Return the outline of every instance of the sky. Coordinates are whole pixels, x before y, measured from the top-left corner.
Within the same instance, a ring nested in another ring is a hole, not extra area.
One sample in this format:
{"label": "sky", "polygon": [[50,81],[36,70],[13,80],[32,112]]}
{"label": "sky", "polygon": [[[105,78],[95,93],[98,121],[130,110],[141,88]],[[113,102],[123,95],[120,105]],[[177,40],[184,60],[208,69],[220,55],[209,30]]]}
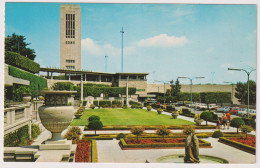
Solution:
{"label": "sky", "polygon": [[[208,83],[223,84],[224,81],[236,83],[239,81],[246,82],[248,77],[244,71],[228,71],[228,68],[242,68],[247,70],[256,69],[256,50],[257,10],[256,5],[210,5],[188,4],[110,4],[78,3],[81,8],[81,62],[82,69],[88,70],[105,72],[105,55],[108,55],[107,64],[107,68],[108,72],[121,72],[121,35],[120,30],[124,27],[124,72],[145,72],[149,73],[147,82],[152,83],[156,80],[166,82],[172,80],[176,81],[177,77],[206,77],[202,79],[194,79],[193,84],[204,84]],[[61,3],[15,3],[7,2],[5,9],[5,36],[10,35],[14,33],[25,36],[26,42],[31,43],[29,47],[34,49],[37,55],[35,61],[39,63],[42,67],[60,67],[60,9]],[[250,79],[256,80],[256,70],[250,74]],[[187,79],[179,79],[182,84],[188,84],[191,82]]]}

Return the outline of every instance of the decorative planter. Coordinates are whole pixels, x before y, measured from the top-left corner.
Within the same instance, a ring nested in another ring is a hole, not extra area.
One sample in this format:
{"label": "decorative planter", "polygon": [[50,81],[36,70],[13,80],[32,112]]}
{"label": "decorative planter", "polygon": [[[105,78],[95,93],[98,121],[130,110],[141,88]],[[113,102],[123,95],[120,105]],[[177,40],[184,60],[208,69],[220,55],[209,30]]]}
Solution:
{"label": "decorative planter", "polygon": [[23,103],[26,103],[30,101],[32,97],[30,96],[32,95],[24,95],[23,98]]}
{"label": "decorative planter", "polygon": [[82,115],[83,114],[74,114],[74,115],[76,119],[80,119]]}
{"label": "decorative planter", "polygon": [[201,123],[205,120],[201,119],[194,119],[194,121],[196,124],[197,125],[201,125]]}
{"label": "decorative planter", "polygon": [[173,119],[177,119],[177,118],[179,114],[172,114]]}
{"label": "decorative planter", "polygon": [[45,91],[45,101],[45,105],[40,107],[39,110],[39,115],[42,123],[44,127],[52,133],[52,139],[50,140],[58,140],[62,139],[61,134],[61,132],[67,128],[72,120],[75,110],[72,106],[68,106],[70,98],[72,93],[76,93],[76,91]]}

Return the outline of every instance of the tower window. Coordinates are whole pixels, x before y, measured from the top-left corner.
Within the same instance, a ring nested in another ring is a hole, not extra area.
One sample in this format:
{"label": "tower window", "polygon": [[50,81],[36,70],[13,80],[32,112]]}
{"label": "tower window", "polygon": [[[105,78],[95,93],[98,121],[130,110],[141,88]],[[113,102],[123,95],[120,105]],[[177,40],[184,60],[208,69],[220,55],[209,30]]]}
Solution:
{"label": "tower window", "polygon": [[75,63],[75,60],[66,60],[66,63]]}
{"label": "tower window", "polygon": [[66,14],[66,38],[75,38],[75,14]]}
{"label": "tower window", "polygon": [[75,66],[66,66],[67,69],[75,69]]}

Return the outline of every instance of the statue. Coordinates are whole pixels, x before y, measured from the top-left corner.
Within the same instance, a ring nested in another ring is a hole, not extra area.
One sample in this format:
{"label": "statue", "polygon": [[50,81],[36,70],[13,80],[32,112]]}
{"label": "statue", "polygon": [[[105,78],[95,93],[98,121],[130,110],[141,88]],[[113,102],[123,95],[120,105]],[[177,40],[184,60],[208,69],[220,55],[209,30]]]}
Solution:
{"label": "statue", "polygon": [[191,130],[186,132],[187,136],[185,140],[185,152],[184,163],[197,163],[201,162],[199,160],[199,142],[197,136],[195,135],[193,129],[191,132]]}

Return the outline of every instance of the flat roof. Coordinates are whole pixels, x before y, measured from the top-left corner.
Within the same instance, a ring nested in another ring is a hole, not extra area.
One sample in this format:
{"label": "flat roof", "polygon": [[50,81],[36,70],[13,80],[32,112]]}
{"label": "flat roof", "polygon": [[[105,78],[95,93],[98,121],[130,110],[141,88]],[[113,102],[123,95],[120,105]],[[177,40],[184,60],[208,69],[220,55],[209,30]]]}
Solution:
{"label": "flat roof", "polygon": [[117,73],[99,72],[84,70],[67,69],[63,68],[58,68],[40,67],[40,71],[45,72],[50,72],[67,73],[76,73],[81,74],[81,73],[85,74],[94,75],[118,75],[116,74],[121,75],[147,75],[150,73],[129,73],[125,72]]}

